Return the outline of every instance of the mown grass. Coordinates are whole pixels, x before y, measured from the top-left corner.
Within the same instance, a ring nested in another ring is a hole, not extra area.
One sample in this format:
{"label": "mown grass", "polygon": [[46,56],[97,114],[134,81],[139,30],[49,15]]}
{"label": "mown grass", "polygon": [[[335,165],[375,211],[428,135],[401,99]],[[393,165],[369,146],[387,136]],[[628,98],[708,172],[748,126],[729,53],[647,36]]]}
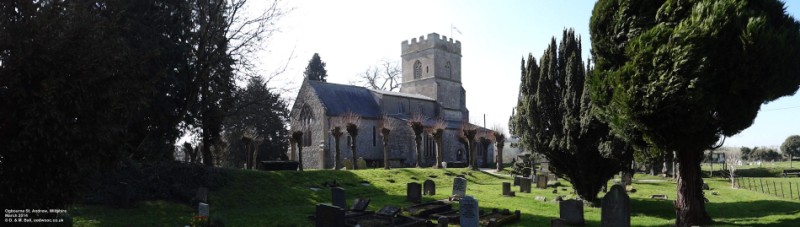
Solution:
{"label": "mown grass", "polygon": [[[225,187],[211,192],[209,197],[212,215],[224,220],[227,226],[314,226],[307,216],[313,214],[315,203],[330,203],[330,190],[322,186],[324,182],[330,183],[334,180],[346,190],[349,206],[354,198],[372,198],[369,209],[377,210],[386,205],[405,207],[412,204],[405,202],[406,183],[413,182],[421,183],[427,179],[433,180],[437,187],[437,195],[423,197],[427,201],[443,199],[451,192],[453,175],[464,174],[468,181],[467,194],[474,196],[483,210],[498,209],[522,210],[522,220],[511,226],[548,226],[551,219],[558,217],[558,204],[552,201],[558,195],[572,196],[569,183],[562,179],[557,195],[552,193],[553,189],[533,189],[532,193],[517,193],[517,197],[502,197],[501,192],[501,182],[510,182],[511,178],[507,176],[496,176],[488,173],[463,169],[379,169],[347,171],[316,170],[301,172],[266,172],[230,169],[225,170],[232,179]],[[742,189],[733,189],[725,178],[705,179],[712,189],[705,192],[709,200],[707,210],[719,226],[800,226],[800,202]],[[76,226],[182,226],[188,224],[194,210],[188,206],[164,202],[149,202],[140,204],[134,208],[124,209],[79,205],[69,209]],[[634,186],[638,191],[631,193],[632,226],[668,226],[674,223],[674,211],[672,200],[676,198],[674,182],[661,178],[637,174]],[[586,226],[600,226],[600,208],[585,207]],[[649,197],[654,194],[666,194],[670,200],[654,200]],[[535,196],[545,196],[548,200],[543,202],[535,200]],[[310,187],[317,187],[323,190],[313,191]],[[361,185],[364,180],[370,185]]]}

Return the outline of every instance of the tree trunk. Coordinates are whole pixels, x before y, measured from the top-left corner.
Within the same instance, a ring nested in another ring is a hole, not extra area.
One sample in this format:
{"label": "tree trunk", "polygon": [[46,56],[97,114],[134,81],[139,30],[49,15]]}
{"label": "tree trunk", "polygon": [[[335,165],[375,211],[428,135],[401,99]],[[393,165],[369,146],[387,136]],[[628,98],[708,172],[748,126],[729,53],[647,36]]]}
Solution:
{"label": "tree trunk", "polygon": [[496,167],[496,171],[500,172],[503,168],[503,147],[501,146],[496,146],[495,157]]}
{"label": "tree trunk", "polygon": [[204,129],[202,133],[202,153],[204,166],[211,167],[213,167],[213,157],[210,149],[213,142],[213,141],[210,130]]}
{"label": "tree trunk", "polygon": [[676,213],[676,226],[689,226],[710,224],[712,220],[705,210],[705,205],[702,187],[703,181],[701,177],[700,167],[703,153],[699,151],[681,150],[677,152],[678,154],[680,163],[677,184],[678,195],[675,203]]}
{"label": "tree trunk", "polygon": [[390,169],[389,158],[389,151],[388,144],[385,140],[383,144],[384,156],[384,169]]}
{"label": "tree trunk", "polygon": [[333,169],[336,170],[337,170],[341,168],[341,160],[340,141],[340,136],[335,136],[334,139],[335,144],[334,155]]}
{"label": "tree trunk", "polygon": [[356,159],[357,152],[356,151],[356,142],[357,137],[354,135],[352,135],[351,143],[351,147],[352,157],[351,156],[352,163],[351,161],[354,170],[357,169],[358,169]]}
{"label": "tree trunk", "polygon": [[415,141],[416,161],[416,168],[420,168],[421,158],[421,137],[418,133],[415,137]]}
{"label": "tree trunk", "polygon": [[441,138],[439,138],[434,140],[436,144],[436,159],[435,168],[442,168],[443,156],[443,150],[441,146],[442,146],[443,142]]}
{"label": "tree trunk", "polygon": [[298,169],[299,171],[303,171],[303,156],[302,152],[303,148],[301,144],[298,141],[298,163],[299,161]]}
{"label": "tree trunk", "polygon": [[470,140],[469,143],[468,147],[470,156],[469,159],[470,164],[469,165],[471,170],[478,170],[477,161],[477,150],[474,141]]}

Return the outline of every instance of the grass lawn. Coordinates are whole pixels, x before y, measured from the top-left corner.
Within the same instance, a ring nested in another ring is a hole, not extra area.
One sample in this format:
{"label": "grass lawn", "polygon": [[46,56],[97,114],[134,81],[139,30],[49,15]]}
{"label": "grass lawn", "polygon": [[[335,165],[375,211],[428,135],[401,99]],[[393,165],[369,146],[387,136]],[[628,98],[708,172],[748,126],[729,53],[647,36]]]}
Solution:
{"label": "grass lawn", "polygon": [[[314,170],[302,172],[267,172],[230,169],[226,170],[233,179],[223,188],[209,193],[212,216],[220,216],[228,226],[314,226],[306,217],[313,214],[315,203],[330,203],[330,190],[311,191],[311,187],[322,187],[322,183],[335,181],[345,188],[349,207],[355,198],[372,198],[369,210],[377,210],[386,205],[409,206],[405,199],[406,182],[421,182],[430,178],[437,184],[437,196],[423,196],[428,201],[443,199],[451,192],[453,177],[445,174],[465,174],[468,181],[467,194],[476,197],[482,210],[489,210],[493,208],[522,211],[521,221],[511,226],[548,226],[551,219],[558,217],[558,204],[552,201],[556,195],[552,193],[553,189],[533,189],[531,194],[517,192],[517,197],[502,197],[501,192],[501,182],[511,182],[511,177],[497,176],[482,172],[463,169],[418,169],[409,168],[387,170],[379,169],[348,171]],[[800,202],[743,189],[731,189],[729,181],[720,178],[706,179],[712,189],[705,192],[710,202],[706,209],[718,224],[714,226],[800,226]],[[122,209],[83,205],[77,205],[69,210],[76,226],[185,226],[193,215],[193,209],[188,206],[166,202],[145,202],[133,208]],[[667,226],[674,223],[674,210],[671,200],[676,198],[675,183],[661,178],[637,174],[634,186],[638,191],[629,194],[632,200],[632,226]],[[585,207],[585,218],[588,226],[600,226],[600,209]],[[571,198],[569,184],[562,179],[558,192]],[[649,197],[654,194],[666,194],[670,200],[654,200]],[[534,196],[545,196],[548,200],[544,202],[534,200]],[[361,185],[364,180],[370,185]],[[712,196],[711,191],[718,193]]]}

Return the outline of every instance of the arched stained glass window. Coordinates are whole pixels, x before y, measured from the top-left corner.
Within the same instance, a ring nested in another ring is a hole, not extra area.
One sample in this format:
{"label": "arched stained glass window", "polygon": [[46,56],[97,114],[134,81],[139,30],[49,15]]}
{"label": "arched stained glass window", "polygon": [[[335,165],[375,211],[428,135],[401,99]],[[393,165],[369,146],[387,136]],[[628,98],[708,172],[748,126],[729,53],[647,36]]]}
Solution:
{"label": "arched stained glass window", "polygon": [[418,59],[414,64],[414,72],[413,70],[414,75],[413,79],[417,79],[421,78],[422,70],[421,62]]}

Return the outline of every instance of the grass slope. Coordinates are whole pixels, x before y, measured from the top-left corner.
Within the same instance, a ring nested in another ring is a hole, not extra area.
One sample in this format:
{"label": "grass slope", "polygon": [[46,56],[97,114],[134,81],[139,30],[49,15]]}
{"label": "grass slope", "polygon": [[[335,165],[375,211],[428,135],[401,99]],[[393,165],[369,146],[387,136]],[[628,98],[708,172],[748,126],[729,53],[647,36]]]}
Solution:
{"label": "grass slope", "polygon": [[[517,193],[517,197],[501,197],[501,182],[509,182],[512,178],[505,176],[497,176],[482,172],[463,169],[399,169],[385,170],[379,169],[347,171],[316,170],[301,172],[266,172],[229,169],[230,182],[225,188],[210,192],[211,216],[221,216],[228,226],[314,226],[306,217],[313,214],[315,203],[330,203],[330,191],[322,186],[323,182],[331,182],[335,180],[345,189],[349,206],[354,198],[372,198],[369,210],[377,210],[386,205],[409,206],[405,199],[406,182],[421,182],[431,178],[437,185],[437,196],[423,196],[428,201],[447,198],[452,189],[452,175],[464,174],[468,181],[467,194],[473,196],[479,201],[481,209],[488,210],[493,208],[516,210],[522,210],[522,220],[512,226],[548,226],[550,219],[558,217],[558,204],[554,202],[553,188],[543,189],[533,189],[533,193]],[[715,178],[706,180],[717,195],[711,195],[711,191],[705,191],[708,198],[707,210],[719,226],[800,226],[800,202],[742,189],[731,189],[728,180]],[[182,205],[164,202],[148,202],[129,209],[124,209],[79,205],[69,210],[77,226],[182,226],[188,224],[193,213],[192,208]],[[640,182],[633,184],[638,192],[629,194],[632,200],[632,226],[667,226],[674,223],[674,211],[671,200],[676,198],[675,183],[661,178],[642,175],[635,175]],[[600,226],[600,209],[585,207],[586,226]],[[566,195],[571,198],[569,184],[561,179],[562,186],[558,188],[558,195]],[[666,194],[671,201],[649,199],[652,194]],[[545,196],[548,200],[544,202],[534,200],[534,196]],[[318,187],[324,190],[314,191],[309,187]],[[369,185],[362,185],[361,181],[368,181]]]}

